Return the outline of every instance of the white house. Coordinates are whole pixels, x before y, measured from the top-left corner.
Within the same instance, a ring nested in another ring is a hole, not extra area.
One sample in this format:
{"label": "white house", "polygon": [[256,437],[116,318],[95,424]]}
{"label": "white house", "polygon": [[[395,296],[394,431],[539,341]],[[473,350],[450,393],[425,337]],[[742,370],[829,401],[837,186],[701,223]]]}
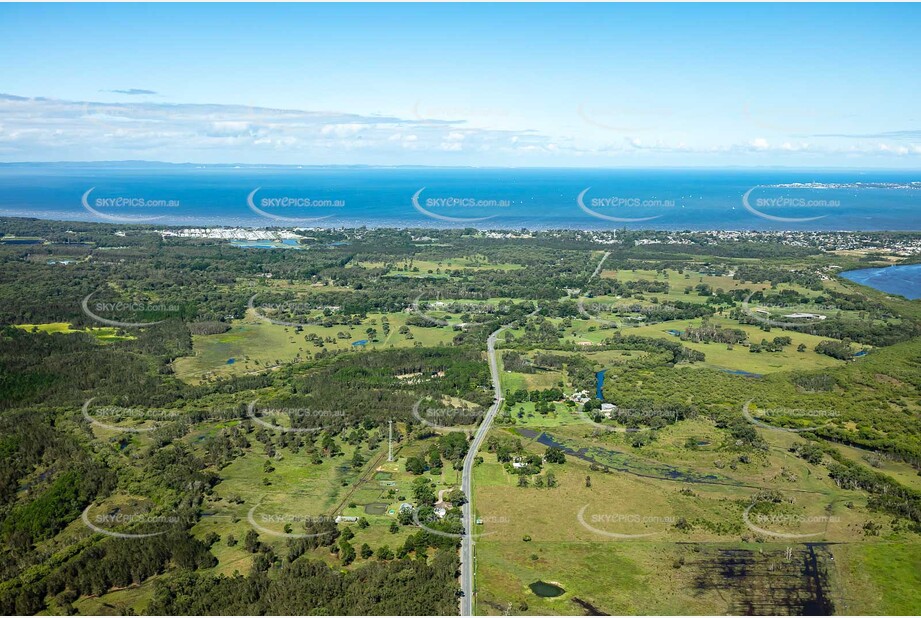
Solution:
{"label": "white house", "polygon": [[335,519],[335,523],[339,524],[340,523],[353,523],[358,521],[360,519],[356,516],[337,516]]}
{"label": "white house", "polygon": [[812,319],[825,320],[826,316],[825,315],[809,313],[793,313],[782,316],[785,318],[798,319]]}

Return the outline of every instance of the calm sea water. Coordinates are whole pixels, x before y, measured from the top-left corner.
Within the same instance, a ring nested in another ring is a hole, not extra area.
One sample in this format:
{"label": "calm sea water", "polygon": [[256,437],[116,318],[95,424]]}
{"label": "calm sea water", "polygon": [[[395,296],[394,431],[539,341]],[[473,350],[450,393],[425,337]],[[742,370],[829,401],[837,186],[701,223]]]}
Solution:
{"label": "calm sea water", "polygon": [[57,219],[192,225],[340,227],[344,226],[473,227],[482,229],[617,228],[683,230],[920,230],[921,222],[921,174],[895,171],[631,170],[417,168],[236,168],[177,166],[127,168],[104,166],[0,165],[0,215]]}
{"label": "calm sea water", "polygon": [[892,294],[901,295],[909,299],[916,299],[921,298],[921,263],[912,265],[899,265],[881,268],[873,268],[844,272],[842,276],[852,281]]}

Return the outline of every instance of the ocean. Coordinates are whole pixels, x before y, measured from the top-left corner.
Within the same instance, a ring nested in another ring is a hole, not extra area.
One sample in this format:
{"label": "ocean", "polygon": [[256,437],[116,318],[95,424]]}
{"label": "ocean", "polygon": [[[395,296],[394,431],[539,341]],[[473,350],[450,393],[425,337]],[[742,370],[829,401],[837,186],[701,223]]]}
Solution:
{"label": "ocean", "polygon": [[833,171],[657,169],[542,169],[295,167],[93,164],[0,164],[0,216],[18,216],[65,220],[168,225],[272,227],[466,227],[482,229],[621,229],[704,230],[921,230],[921,173],[898,171]]}
{"label": "ocean", "polygon": [[881,268],[863,269],[843,272],[841,276],[857,283],[891,294],[901,295],[909,299],[921,299],[921,264],[912,264],[910,265],[897,265]]}

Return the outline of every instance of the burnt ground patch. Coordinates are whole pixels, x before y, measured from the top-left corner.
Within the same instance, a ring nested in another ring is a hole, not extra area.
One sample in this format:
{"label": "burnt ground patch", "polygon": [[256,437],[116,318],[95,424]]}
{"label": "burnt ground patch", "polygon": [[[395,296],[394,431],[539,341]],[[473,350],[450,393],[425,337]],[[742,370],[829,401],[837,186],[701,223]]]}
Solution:
{"label": "burnt ground patch", "polygon": [[732,548],[710,548],[698,546],[686,566],[697,570],[694,586],[697,593],[717,590],[728,602],[726,613],[736,615],[833,615],[834,605],[829,595],[829,569],[834,568],[830,552],[824,543],[807,544],[792,544],[788,547],[755,550]]}
{"label": "burnt ground patch", "polygon": [[611,614],[605,612],[586,601],[577,597],[575,597],[570,600],[583,610],[585,616],[610,616]]}

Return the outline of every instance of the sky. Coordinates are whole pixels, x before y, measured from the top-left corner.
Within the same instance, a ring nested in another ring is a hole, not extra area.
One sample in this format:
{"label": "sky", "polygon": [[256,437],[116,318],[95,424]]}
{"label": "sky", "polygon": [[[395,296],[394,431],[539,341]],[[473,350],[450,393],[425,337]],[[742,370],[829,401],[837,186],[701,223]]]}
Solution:
{"label": "sky", "polygon": [[0,19],[0,162],[147,160],[175,162],[252,164],[621,167],[767,166],[918,169],[921,165],[921,5],[767,5],[561,4],[111,5],[1,4]]}

